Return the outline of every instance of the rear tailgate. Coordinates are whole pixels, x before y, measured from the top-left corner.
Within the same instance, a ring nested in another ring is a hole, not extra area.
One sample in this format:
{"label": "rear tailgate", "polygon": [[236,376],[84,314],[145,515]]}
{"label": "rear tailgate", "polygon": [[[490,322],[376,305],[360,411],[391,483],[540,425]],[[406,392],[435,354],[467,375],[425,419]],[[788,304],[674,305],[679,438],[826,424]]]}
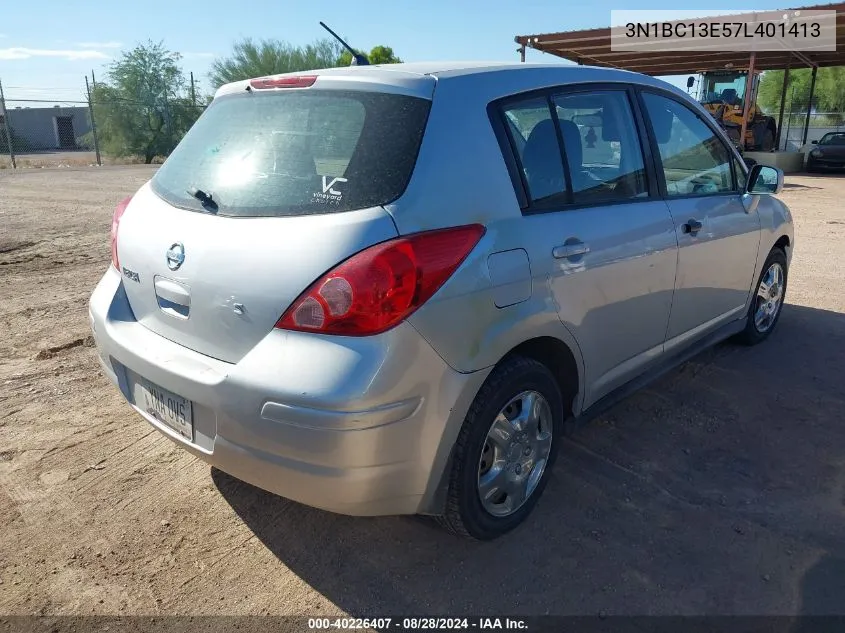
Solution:
{"label": "rear tailgate", "polygon": [[[302,291],[324,272],[359,250],[397,235],[393,221],[381,207],[347,213],[275,218],[253,218],[221,217],[174,208],[158,197],[146,185],[135,196],[120,222],[118,252],[126,293],[136,319],[144,326],[166,338],[198,352],[229,362],[236,362],[269,333],[280,316]],[[171,269],[175,264],[172,251],[181,252],[184,259],[176,270]]]}
{"label": "rear tailgate", "polygon": [[217,98],[153,178],[135,195],[119,222],[117,252],[127,296],[137,320],[152,331],[196,351],[227,362],[236,362],[268,334],[287,307],[317,278],[354,253],[397,235],[394,223],[382,206],[400,197],[410,179],[425,126],[430,100],[391,92],[348,89],[354,82],[344,81],[341,89],[304,89],[244,90]]}

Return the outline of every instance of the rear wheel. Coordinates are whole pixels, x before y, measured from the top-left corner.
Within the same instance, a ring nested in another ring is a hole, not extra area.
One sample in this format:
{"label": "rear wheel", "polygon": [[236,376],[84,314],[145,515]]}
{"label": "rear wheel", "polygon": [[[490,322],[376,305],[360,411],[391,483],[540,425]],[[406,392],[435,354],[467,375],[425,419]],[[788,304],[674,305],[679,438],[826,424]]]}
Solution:
{"label": "rear wheel", "polygon": [[740,335],[741,342],[751,345],[756,344],[766,339],[774,329],[780,316],[785,297],[787,282],[787,262],[785,252],[776,246],[770,253],[764,265],[749,307],[748,317],[745,329]]}
{"label": "rear wheel", "polygon": [[493,371],[479,391],[466,417],[455,446],[446,509],[438,521],[455,534],[481,540],[493,539],[515,528],[530,514],[545,486],[555,458],[564,418],[563,399],[554,377],[546,366],[530,358],[513,357],[506,360]]}

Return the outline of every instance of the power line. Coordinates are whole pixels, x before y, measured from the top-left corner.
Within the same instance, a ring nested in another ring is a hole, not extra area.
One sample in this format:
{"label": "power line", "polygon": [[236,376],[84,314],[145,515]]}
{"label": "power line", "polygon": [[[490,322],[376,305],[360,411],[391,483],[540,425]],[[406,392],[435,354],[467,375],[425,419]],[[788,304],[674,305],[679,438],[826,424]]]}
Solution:
{"label": "power line", "polygon": [[6,86],[7,89],[29,90],[34,91],[45,91],[49,90],[58,91],[78,91],[78,88],[64,87],[55,87],[33,86]]}
{"label": "power line", "polygon": [[9,98],[8,101],[30,102],[49,103],[59,102],[64,103],[74,103],[87,104],[87,101],[68,100],[62,99],[29,99]]}

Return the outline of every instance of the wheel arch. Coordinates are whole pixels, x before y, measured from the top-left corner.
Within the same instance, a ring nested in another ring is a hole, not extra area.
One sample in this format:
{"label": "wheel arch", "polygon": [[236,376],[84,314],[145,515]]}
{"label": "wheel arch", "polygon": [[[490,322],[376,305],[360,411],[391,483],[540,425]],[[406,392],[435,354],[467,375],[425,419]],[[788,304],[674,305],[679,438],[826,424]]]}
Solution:
{"label": "wheel arch", "polygon": [[[534,359],[548,367],[554,376],[562,394],[565,410],[569,417],[575,417],[580,411],[584,396],[584,368],[580,351],[574,339],[566,340],[550,334],[541,334],[524,340],[513,346],[492,366],[484,370],[485,380],[479,383],[462,407],[454,409],[455,414],[446,422],[439,452],[441,459],[435,459],[418,512],[422,514],[440,514],[445,506],[448,492],[449,477],[452,467],[454,446],[468,410],[490,373],[505,361],[517,355]],[[561,322],[560,326],[571,337]]]}
{"label": "wheel arch", "polygon": [[522,356],[534,359],[547,367],[553,374],[560,390],[566,412],[572,416],[576,415],[576,401],[582,390],[581,379],[576,358],[569,346],[559,339],[549,336],[540,336],[525,341],[514,347],[501,359],[497,365],[514,356]]}

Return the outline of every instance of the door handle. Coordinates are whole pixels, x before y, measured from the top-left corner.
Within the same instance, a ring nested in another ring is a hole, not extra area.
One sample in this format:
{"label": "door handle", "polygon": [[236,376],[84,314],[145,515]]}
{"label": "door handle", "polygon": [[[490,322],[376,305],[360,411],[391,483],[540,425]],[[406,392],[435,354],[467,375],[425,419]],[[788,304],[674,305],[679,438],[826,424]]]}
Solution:
{"label": "door handle", "polygon": [[552,252],[554,258],[561,259],[571,258],[583,255],[590,252],[590,249],[588,245],[582,242],[576,242],[578,243],[566,244],[555,247]]}
{"label": "door handle", "polygon": [[694,234],[701,230],[703,226],[701,222],[691,218],[688,222],[682,225],[682,232],[686,234]]}
{"label": "door handle", "polygon": [[155,292],[158,298],[163,299],[168,302],[189,308],[191,304],[191,297],[190,290],[187,286],[169,279],[159,276],[155,276],[154,283]]}

